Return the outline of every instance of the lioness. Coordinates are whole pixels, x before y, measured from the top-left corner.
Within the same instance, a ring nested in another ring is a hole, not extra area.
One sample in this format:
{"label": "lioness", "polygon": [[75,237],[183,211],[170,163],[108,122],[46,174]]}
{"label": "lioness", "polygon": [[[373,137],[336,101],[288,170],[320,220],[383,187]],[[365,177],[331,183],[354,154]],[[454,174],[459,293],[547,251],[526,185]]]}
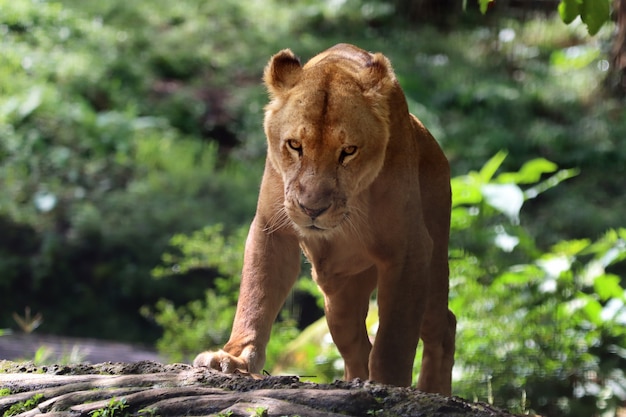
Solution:
{"label": "lioness", "polygon": [[[312,265],[312,276],[324,294],[326,317],[333,339],[345,361],[345,379],[361,378],[399,386],[409,386],[412,380],[412,369],[419,337],[424,341],[424,352],[417,387],[424,391],[450,394],[455,344],[456,317],[448,310],[448,244],[451,201],[449,165],[439,146],[420,121],[409,113],[406,101],[389,62],[382,54],[371,54],[352,45],[339,44],[316,56],[303,66],[290,50],[283,50],[272,57],[264,72],[264,78],[271,100],[266,109],[264,127],[268,142],[267,158],[256,213],[247,238],[239,299],[231,335],[223,350],[198,354],[193,364],[230,372],[237,369],[257,373],[263,368],[271,326],[299,274],[301,249]],[[378,288],[379,327],[373,346],[368,336],[365,321],[371,294]]]}

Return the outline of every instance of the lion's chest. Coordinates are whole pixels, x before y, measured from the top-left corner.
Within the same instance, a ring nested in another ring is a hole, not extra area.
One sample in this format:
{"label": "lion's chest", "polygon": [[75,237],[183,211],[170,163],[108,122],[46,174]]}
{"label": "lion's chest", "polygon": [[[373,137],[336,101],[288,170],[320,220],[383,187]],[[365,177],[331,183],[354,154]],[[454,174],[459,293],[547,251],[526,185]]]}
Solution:
{"label": "lion's chest", "polygon": [[371,267],[373,263],[365,248],[360,242],[342,239],[329,240],[325,239],[311,241],[301,241],[301,247],[305,255],[311,264],[315,278],[318,282],[343,277],[357,274]]}

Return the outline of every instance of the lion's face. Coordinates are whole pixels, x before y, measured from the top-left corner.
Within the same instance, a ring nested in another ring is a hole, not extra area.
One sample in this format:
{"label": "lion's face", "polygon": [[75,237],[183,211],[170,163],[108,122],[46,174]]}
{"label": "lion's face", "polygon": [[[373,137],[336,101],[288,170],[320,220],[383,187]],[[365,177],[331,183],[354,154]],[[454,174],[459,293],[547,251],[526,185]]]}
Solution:
{"label": "lion's face", "polygon": [[[380,94],[379,82],[366,79],[373,71],[366,69],[359,72],[332,59],[320,62],[311,67],[295,65],[293,56],[282,57],[282,61],[275,56],[266,70],[266,81],[273,99],[266,109],[265,128],[268,139],[268,155],[273,167],[281,174],[284,185],[284,212],[302,235],[330,233],[351,224],[351,220],[363,215],[357,203],[357,196],[373,182],[383,166],[386,148],[389,137],[388,112],[384,95]],[[379,72],[372,75],[381,77]]]}

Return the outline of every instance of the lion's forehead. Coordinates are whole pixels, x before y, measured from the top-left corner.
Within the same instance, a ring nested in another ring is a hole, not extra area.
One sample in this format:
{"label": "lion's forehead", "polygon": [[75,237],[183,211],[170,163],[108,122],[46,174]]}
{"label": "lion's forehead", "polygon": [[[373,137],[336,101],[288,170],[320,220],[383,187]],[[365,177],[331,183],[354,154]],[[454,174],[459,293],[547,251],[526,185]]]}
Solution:
{"label": "lion's forehead", "polygon": [[364,99],[358,95],[330,90],[315,90],[311,92],[304,90],[300,93],[293,95],[289,103],[283,108],[285,123],[282,124],[282,137],[287,138],[297,138],[303,140],[319,139],[323,137],[327,138],[338,144],[349,143],[355,145],[374,128],[376,122],[371,111]]}

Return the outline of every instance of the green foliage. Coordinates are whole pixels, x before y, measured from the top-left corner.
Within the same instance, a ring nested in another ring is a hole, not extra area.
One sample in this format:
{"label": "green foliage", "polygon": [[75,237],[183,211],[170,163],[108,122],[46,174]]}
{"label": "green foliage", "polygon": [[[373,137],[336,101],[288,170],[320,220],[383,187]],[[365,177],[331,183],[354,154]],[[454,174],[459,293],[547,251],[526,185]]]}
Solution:
{"label": "green foliage", "polygon": [[268,407],[260,406],[256,407],[247,409],[246,411],[251,413],[249,417],[267,417],[268,415]]}
{"label": "green foliage", "polygon": [[578,17],[586,24],[588,31],[590,35],[595,35],[605,23],[609,21],[610,17],[611,0],[561,0],[558,7],[558,12],[562,19],[568,25]]}
{"label": "green foliage", "polygon": [[36,394],[30,398],[22,402],[17,403],[12,405],[3,413],[3,417],[8,417],[15,416],[19,414],[24,413],[33,409],[40,403],[44,400],[44,396],[41,394]]}
{"label": "green foliage", "polygon": [[[524,396],[530,407],[541,414],[560,415],[589,415],[599,411],[613,410],[622,400],[626,378],[622,371],[626,358],[623,352],[614,348],[624,343],[626,334],[622,331],[626,314],[624,307],[624,290],[615,276],[605,270],[616,262],[618,253],[623,259],[625,230],[620,228],[594,243],[586,240],[563,241],[529,263],[515,265],[487,273],[476,258],[467,256],[452,263],[452,308],[462,315],[458,332],[457,371],[460,375],[456,387],[467,397],[487,398],[487,381],[491,384],[497,404],[513,409],[521,410],[520,398]],[[468,271],[480,272],[473,276]],[[597,251],[600,246],[609,249]]]}
{"label": "green foliage", "polygon": [[213,280],[211,289],[205,291],[204,300],[194,300],[182,307],[176,308],[173,302],[163,299],[158,302],[154,314],[147,308],[142,309],[145,315],[152,316],[157,323],[164,328],[164,335],[157,343],[157,348],[172,360],[177,361],[193,359],[194,355],[205,349],[217,347],[227,339],[234,315],[239,284],[239,276],[242,266],[243,249],[247,228],[239,228],[231,235],[224,237],[223,226],[219,224],[194,232],[189,236],[180,234],[173,236],[170,242],[171,249],[162,255],[162,264],[153,270],[153,275],[158,279],[173,275],[184,275],[195,269],[212,269],[218,272]]}
{"label": "green foliage", "polygon": [[[522,412],[529,407],[540,414],[557,415],[589,415],[599,412],[614,411],[623,399],[626,377],[621,370],[626,362],[626,355],[616,347],[626,342],[623,326],[626,316],[626,293],[619,278],[609,270],[626,257],[626,229],[612,230],[595,242],[588,239],[566,240],[560,242],[543,252],[518,224],[518,214],[525,200],[552,186],[576,173],[569,171],[560,171],[538,184],[532,184],[543,173],[556,171],[554,165],[544,160],[529,161],[517,173],[492,176],[503,161],[503,155],[496,155],[479,172],[453,179],[453,186],[459,180],[470,185],[466,194],[461,184],[455,185],[463,192],[454,194],[454,220],[461,214],[463,221],[453,221],[457,233],[469,232],[471,237],[491,242],[484,246],[467,244],[451,250],[451,308],[459,316],[455,389],[466,398],[493,399],[498,405]],[[484,185],[499,186],[508,181],[512,191],[501,190],[495,195]],[[511,254],[506,262],[492,262],[498,257],[497,250]],[[533,186],[521,192],[515,181],[527,183],[527,178]],[[493,180],[493,184],[474,185],[478,178]],[[493,204],[492,195],[507,196]],[[486,206],[496,210],[485,213]]]}
{"label": "green foliage", "polygon": [[147,407],[149,408],[144,408],[137,411],[137,415],[141,417],[159,417],[158,410],[157,408],[153,407]]}
{"label": "green foliage", "polygon": [[123,411],[130,406],[128,406],[125,399],[123,398],[120,399],[112,398],[109,402],[106,407],[94,410],[88,413],[92,417],[126,417],[130,415],[128,411]]}
{"label": "green foliage", "polygon": [[11,390],[8,388],[0,388],[0,397],[11,395]]}
{"label": "green foliage", "polygon": [[[593,36],[598,33],[602,26],[606,23],[610,21],[610,16],[611,0],[561,0],[558,6],[558,12],[564,23],[568,24],[572,23],[575,19],[580,17],[582,21],[587,27],[588,33]],[[486,13],[489,7],[495,0],[478,0],[479,5],[479,9],[482,14]]]}
{"label": "green foliage", "polygon": [[[106,10],[86,11],[90,6],[83,2],[71,8],[59,3],[28,1],[1,1],[1,18],[3,58],[0,62],[0,168],[0,225],[4,231],[0,244],[1,326],[13,325],[10,314],[30,304],[46,317],[43,331],[144,341],[156,338],[157,329],[148,325],[136,312],[141,304],[151,304],[171,289],[151,283],[150,269],[156,264],[172,233],[194,230],[210,222],[237,223],[254,208],[255,174],[262,166],[248,161],[246,172],[227,160],[217,163],[219,148],[206,131],[200,141],[178,116],[186,111],[175,106],[205,106],[195,95],[176,102],[179,93],[159,90],[162,80],[152,57],[160,43],[151,41],[158,22],[146,21],[147,27],[136,24],[121,30],[125,13],[137,17],[154,15],[137,13],[151,4],[136,2],[134,7]],[[183,291],[177,301],[189,301],[193,297]],[[199,56],[196,49],[187,55]]]}
{"label": "green foliage", "polygon": [[[159,351],[174,361],[192,360],[195,355],[203,350],[220,348],[228,338],[234,317],[240,280],[245,240],[248,228],[242,226],[226,236],[222,224],[216,224],[187,235],[179,234],[172,237],[169,250],[162,255],[162,264],[153,270],[153,276],[158,279],[180,279],[186,274],[199,270],[214,270],[216,274],[210,283],[206,285],[212,287],[204,292],[204,300],[194,300],[181,307],[176,307],[172,301],[163,299],[156,304],[154,311],[146,307],[142,310],[144,315],[150,317],[164,329],[163,335],[156,344]],[[272,338],[267,348],[267,366],[273,366],[277,358],[282,355],[284,344],[295,337],[298,332],[289,313],[286,309],[281,315],[280,320],[272,329]]]}
{"label": "green foliage", "polygon": [[487,11],[490,4],[491,3],[492,3],[496,0],[478,0],[479,5],[479,9],[482,14],[485,14]]}

